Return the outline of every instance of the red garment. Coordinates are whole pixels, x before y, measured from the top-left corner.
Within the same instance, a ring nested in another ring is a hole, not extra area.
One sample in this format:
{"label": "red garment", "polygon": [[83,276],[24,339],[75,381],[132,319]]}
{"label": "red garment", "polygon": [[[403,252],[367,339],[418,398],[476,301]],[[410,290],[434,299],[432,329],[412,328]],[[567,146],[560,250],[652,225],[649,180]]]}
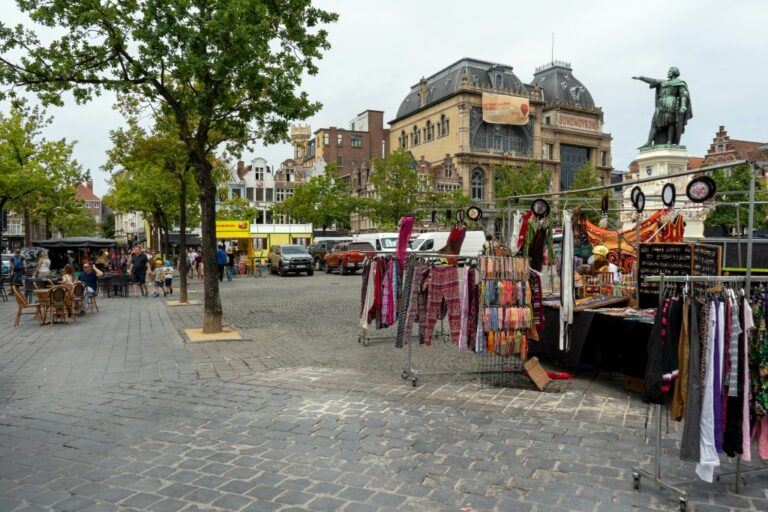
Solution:
{"label": "red garment", "polygon": [[528,228],[529,224],[529,220],[533,213],[530,209],[523,215],[520,232],[517,242],[517,249],[518,251],[522,250],[524,246]]}

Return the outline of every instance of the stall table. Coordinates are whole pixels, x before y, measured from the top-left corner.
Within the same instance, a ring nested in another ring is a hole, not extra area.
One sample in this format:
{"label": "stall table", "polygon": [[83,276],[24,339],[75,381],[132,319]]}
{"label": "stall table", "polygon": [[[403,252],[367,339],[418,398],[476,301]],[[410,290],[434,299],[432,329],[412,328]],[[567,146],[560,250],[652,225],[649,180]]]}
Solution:
{"label": "stall table", "polygon": [[622,373],[627,376],[642,378],[644,374],[647,360],[646,348],[653,321],[653,317],[618,315],[615,309],[596,309],[593,304],[610,305],[625,302],[627,298],[619,297],[610,298],[624,300],[611,301],[606,298],[593,301],[591,306],[583,305],[575,308],[573,323],[571,327],[570,350],[566,351],[559,350],[559,336],[560,328],[559,307],[553,302],[545,303],[545,327],[539,334],[539,341],[529,343],[529,354],[545,360],[561,363],[567,369],[577,371],[585,364],[602,370]]}

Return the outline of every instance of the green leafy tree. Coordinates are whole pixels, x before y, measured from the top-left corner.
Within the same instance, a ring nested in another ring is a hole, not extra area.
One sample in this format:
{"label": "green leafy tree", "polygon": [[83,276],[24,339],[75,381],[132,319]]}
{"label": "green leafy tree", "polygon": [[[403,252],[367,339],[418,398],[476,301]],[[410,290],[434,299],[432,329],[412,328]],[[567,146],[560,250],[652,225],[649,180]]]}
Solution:
{"label": "green leafy tree", "polygon": [[110,212],[104,217],[100,226],[99,225],[100,236],[109,239],[113,239],[115,235],[115,214]]}
{"label": "green leafy tree", "polygon": [[31,223],[33,219],[50,221],[53,217],[56,205],[70,207],[66,202],[75,200],[72,190],[84,177],[81,167],[72,157],[74,143],[68,143],[64,140],[48,141],[41,137],[41,130],[51,122],[39,107],[29,108],[23,100],[14,103],[8,115],[0,113],[0,211],[7,208],[23,214],[25,237],[25,245],[31,245]]}
{"label": "green leafy tree", "polygon": [[[750,186],[750,168],[746,165],[741,165],[728,169],[719,169],[711,173],[718,191],[718,202],[744,202],[748,200],[747,192]],[[748,204],[737,206],[718,206],[706,216],[705,227],[720,227],[728,232],[737,228],[737,208],[742,231],[746,231],[749,208]],[[755,205],[754,229],[759,229],[768,225],[768,205]],[[766,188],[765,182],[758,178],[756,182],[756,188],[755,201],[768,201],[768,196],[765,192]],[[745,191],[741,194],[721,194],[724,192]]]}
{"label": "green leafy tree", "polygon": [[233,196],[234,197],[220,201],[217,211],[216,216],[218,220],[239,220],[244,219],[252,222],[258,216],[259,212],[258,208],[251,206],[250,202],[246,199],[241,197]]}
{"label": "green leafy tree", "polygon": [[[606,193],[609,197],[609,208],[615,210],[616,204],[612,197],[611,190],[600,190],[598,191],[584,192],[578,193],[578,197],[585,199],[580,202],[585,218],[594,224],[598,224],[600,220],[601,216],[600,212],[601,202]],[[602,185],[598,172],[588,163],[576,170],[571,188],[575,190],[597,187]],[[608,218],[610,223],[615,225],[619,215],[615,212],[609,212]]]}
{"label": "green leafy tree", "polygon": [[[312,7],[310,0],[271,3],[263,0],[160,0],[100,2],[93,0],[16,0],[19,9],[45,28],[53,28],[44,43],[31,28],[0,25],[0,82],[36,93],[45,102],[62,106],[65,91],[71,92],[77,102],[84,103],[106,90],[137,97],[169,112],[174,122],[199,186],[205,266],[214,268],[216,185],[213,174],[212,156],[219,144],[226,143],[237,149],[257,138],[267,143],[287,140],[290,123],[309,117],[320,109],[304,92],[298,92],[304,75],[317,73],[316,61],[329,46],[327,32],[320,26],[337,20],[337,15]],[[222,310],[216,273],[205,273],[203,332],[221,332]]]}
{"label": "green leafy tree", "polygon": [[80,201],[73,203],[76,207],[58,213],[52,223],[52,229],[59,232],[65,237],[76,237],[83,236],[87,237],[96,236],[99,230],[96,220],[84,209],[77,203],[83,203]]}
{"label": "green leafy tree", "polygon": [[436,192],[432,186],[430,175],[419,172],[418,167],[411,154],[403,149],[398,149],[386,158],[374,160],[373,169],[369,179],[374,186],[374,197],[361,200],[361,210],[382,229],[395,229],[400,218],[408,214],[417,215],[437,209],[453,209],[465,207],[470,204],[470,200],[462,191],[446,192]]}
{"label": "green leafy tree", "polygon": [[340,177],[335,164],[327,164],[323,175],[312,179],[296,186],[294,194],[283,202],[275,206],[274,211],[279,214],[285,214],[299,221],[309,223],[322,228],[323,232],[335,225],[338,229],[350,229],[350,215],[359,208],[359,200],[351,196],[347,182]]}
{"label": "green leafy tree", "polygon": [[502,213],[502,233],[507,233],[507,216],[502,212],[517,202],[512,196],[544,193],[550,191],[551,174],[534,161],[530,161],[525,165],[518,168],[505,163],[495,168],[494,175],[494,194],[496,206]]}

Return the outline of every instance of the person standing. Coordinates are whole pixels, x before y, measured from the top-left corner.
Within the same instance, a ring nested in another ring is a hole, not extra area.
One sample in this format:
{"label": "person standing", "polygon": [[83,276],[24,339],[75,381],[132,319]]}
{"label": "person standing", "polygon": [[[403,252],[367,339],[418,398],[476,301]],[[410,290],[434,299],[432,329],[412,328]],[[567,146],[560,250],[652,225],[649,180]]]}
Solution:
{"label": "person standing", "polygon": [[132,276],[132,280],[134,287],[134,295],[138,296],[140,290],[142,296],[148,295],[148,291],[145,284],[148,264],[148,258],[140,246],[135,246],[132,252],[132,254],[129,272]]}
{"label": "person standing", "polygon": [[219,282],[223,282],[224,268],[228,260],[227,255],[224,249],[224,245],[220,244],[217,251],[216,256],[216,261],[218,273]]}
{"label": "person standing", "polygon": [[42,251],[38,259],[37,265],[35,271],[35,277],[39,279],[47,279],[49,275],[51,262],[48,256],[48,251]]}
{"label": "person standing", "polygon": [[163,269],[165,290],[164,288],[164,295],[173,293],[172,283],[174,271],[173,267],[170,260],[166,260]]}
{"label": "person standing", "polygon": [[26,262],[20,253],[20,249],[16,249],[13,256],[11,260],[11,283],[18,287],[23,286],[23,282],[25,274],[26,268]]}
{"label": "person standing", "polygon": [[226,250],[227,260],[226,267],[227,279],[230,283],[233,279],[234,259],[234,253],[231,246],[228,246]]}
{"label": "person standing", "polygon": [[195,261],[195,268],[199,280],[202,280],[204,276],[203,255],[202,249],[197,251],[197,255]]}

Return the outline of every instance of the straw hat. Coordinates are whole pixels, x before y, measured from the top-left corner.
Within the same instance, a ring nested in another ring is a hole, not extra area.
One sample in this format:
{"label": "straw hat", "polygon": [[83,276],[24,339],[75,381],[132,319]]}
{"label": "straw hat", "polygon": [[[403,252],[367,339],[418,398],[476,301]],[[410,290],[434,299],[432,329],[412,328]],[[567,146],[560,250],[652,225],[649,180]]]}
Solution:
{"label": "straw hat", "polygon": [[598,245],[594,247],[592,251],[594,255],[606,256],[607,255],[609,251],[607,247],[603,245]]}

